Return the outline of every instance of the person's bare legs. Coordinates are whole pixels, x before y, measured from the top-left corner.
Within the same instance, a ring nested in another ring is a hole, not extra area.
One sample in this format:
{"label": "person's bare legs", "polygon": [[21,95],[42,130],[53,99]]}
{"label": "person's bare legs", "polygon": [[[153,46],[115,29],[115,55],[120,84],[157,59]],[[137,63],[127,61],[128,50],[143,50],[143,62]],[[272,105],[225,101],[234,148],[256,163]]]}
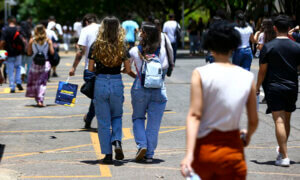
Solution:
{"label": "person's bare legs", "polygon": [[290,134],[290,126],[291,112],[285,112],[286,122],[285,120],[285,125],[287,137],[287,142]]}
{"label": "person's bare legs", "polygon": [[282,155],[282,158],[286,158],[288,157],[287,152],[287,142],[290,130],[290,123],[289,125],[290,119],[290,113],[288,114],[284,111],[273,111],[272,114],[275,124],[275,132],[278,144],[280,148],[280,150],[279,150]]}

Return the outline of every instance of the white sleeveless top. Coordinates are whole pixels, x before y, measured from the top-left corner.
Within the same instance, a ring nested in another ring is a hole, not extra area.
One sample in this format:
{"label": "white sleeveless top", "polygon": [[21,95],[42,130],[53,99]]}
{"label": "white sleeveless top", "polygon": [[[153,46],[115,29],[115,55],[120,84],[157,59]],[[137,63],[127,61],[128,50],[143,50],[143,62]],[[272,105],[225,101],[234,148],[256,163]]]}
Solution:
{"label": "white sleeveless top", "polygon": [[201,121],[198,136],[200,138],[205,136],[214,130],[225,131],[239,130],[239,124],[242,113],[248,99],[248,98],[254,78],[254,74],[237,66],[225,67],[217,63],[213,63],[202,67],[198,67],[197,69],[201,77],[202,84],[203,98],[203,109]]}

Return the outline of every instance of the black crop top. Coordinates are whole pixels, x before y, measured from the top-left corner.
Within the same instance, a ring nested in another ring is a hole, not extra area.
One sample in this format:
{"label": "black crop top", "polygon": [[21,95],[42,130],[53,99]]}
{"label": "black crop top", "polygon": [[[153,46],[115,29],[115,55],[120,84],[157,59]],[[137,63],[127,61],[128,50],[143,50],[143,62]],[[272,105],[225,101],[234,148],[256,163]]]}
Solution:
{"label": "black crop top", "polygon": [[[93,49],[93,45],[94,45],[93,43],[89,51],[88,58],[89,59],[93,59],[95,60],[96,68],[95,67],[96,71],[95,73],[98,74],[120,74],[121,72],[121,64],[120,66],[112,67],[108,67],[104,65],[98,60],[97,60],[94,58],[92,58]],[[127,50],[126,57],[123,57],[122,60],[123,61],[127,60],[129,57],[128,52]]]}

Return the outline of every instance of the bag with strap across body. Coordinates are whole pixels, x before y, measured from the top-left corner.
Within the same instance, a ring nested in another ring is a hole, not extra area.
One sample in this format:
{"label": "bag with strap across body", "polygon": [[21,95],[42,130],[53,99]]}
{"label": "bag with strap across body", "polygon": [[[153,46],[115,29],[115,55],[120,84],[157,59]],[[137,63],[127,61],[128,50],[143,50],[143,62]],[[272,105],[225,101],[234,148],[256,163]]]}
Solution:
{"label": "bag with strap across body", "polygon": [[43,52],[44,48],[47,47],[45,44],[42,50],[43,51],[39,51],[38,47],[37,46],[35,42],[34,44],[35,48],[37,49],[37,53],[36,54],[33,58],[33,60],[36,65],[40,65],[41,66],[45,65],[46,61],[46,58]]}
{"label": "bag with strap across body", "polygon": [[137,70],[139,77],[141,80],[142,86],[144,86],[146,88],[162,88],[164,80],[163,81],[163,76],[162,65],[159,58],[160,48],[158,48],[154,54],[146,54],[145,56],[141,55],[143,54],[142,47],[138,45],[139,55],[142,60],[141,76],[139,75],[138,68]]}

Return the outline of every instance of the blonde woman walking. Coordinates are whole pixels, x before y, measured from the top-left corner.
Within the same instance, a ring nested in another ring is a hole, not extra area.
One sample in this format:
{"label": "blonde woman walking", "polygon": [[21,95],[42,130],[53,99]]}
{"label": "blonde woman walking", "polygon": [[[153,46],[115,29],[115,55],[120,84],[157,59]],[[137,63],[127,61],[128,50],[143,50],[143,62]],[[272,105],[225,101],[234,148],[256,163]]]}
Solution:
{"label": "blonde woman walking", "polygon": [[40,24],[35,27],[34,32],[34,37],[30,39],[27,53],[30,57],[32,54],[33,60],[32,65],[29,72],[28,79],[26,94],[26,97],[30,97],[35,98],[38,107],[44,107],[44,99],[48,77],[49,72],[51,68],[50,61],[49,63],[48,57],[48,53],[53,54],[54,54],[54,50],[53,48],[52,41],[49,39],[47,37],[46,31],[44,26]]}

